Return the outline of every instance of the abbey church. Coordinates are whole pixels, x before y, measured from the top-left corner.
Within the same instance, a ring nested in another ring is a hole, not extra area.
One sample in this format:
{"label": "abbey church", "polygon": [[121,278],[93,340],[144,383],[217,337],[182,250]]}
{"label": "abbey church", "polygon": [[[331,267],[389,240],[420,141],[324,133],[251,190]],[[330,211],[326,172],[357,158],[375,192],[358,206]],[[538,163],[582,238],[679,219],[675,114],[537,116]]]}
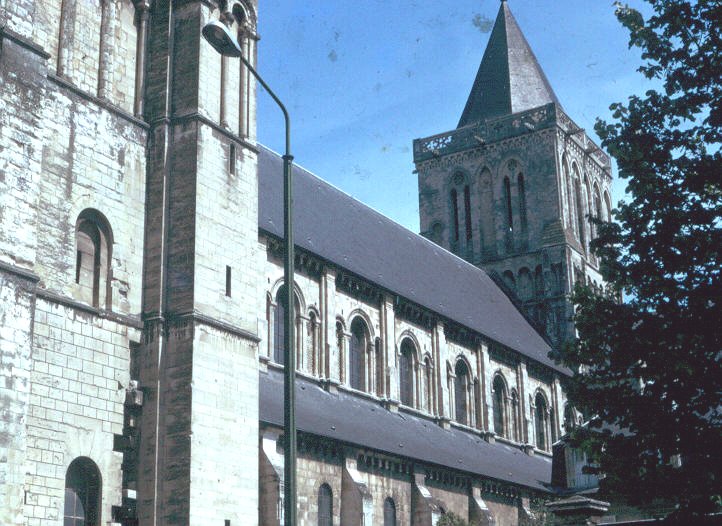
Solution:
{"label": "abbey church", "polygon": [[[200,35],[206,22],[222,19],[236,31],[246,57],[255,64],[257,0],[14,0],[0,6],[0,524],[9,526],[276,525],[283,524],[283,319],[285,286],[293,286],[296,310],[298,521],[300,525],[433,526],[450,511],[475,524],[503,526],[538,524],[545,503],[561,494],[552,479],[552,445],[580,420],[561,387],[568,371],[547,357],[550,350],[573,335],[569,294],[575,282],[604,287],[588,242],[596,235],[588,217],[610,218],[610,158],[567,116],[505,1],[501,6],[457,129],[414,141],[413,154],[418,180],[421,235],[413,233],[300,168],[294,167],[295,283],[283,284],[282,158],[256,141],[256,83],[239,61],[221,57]],[[584,489],[585,476],[569,472],[567,488]]]}

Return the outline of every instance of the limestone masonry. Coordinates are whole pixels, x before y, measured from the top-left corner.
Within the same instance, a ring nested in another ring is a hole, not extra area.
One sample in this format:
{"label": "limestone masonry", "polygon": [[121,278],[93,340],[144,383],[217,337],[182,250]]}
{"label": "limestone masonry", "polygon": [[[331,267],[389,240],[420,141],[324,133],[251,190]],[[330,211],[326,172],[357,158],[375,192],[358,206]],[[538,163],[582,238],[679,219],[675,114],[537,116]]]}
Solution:
{"label": "limestone masonry", "polygon": [[[204,23],[221,18],[233,26],[251,63],[256,59],[257,0],[14,0],[0,3],[0,520],[3,526],[198,525],[236,526],[282,524],[284,430],[282,425],[283,313],[281,158],[256,142],[256,85],[238,61],[223,59],[200,37]],[[610,217],[610,159],[567,117],[504,1],[458,129],[414,142],[422,236],[412,233],[296,167],[297,274],[293,285],[297,311],[299,525],[434,525],[446,511],[488,525],[536,524],[544,502],[556,495],[551,483],[551,445],[581,418],[567,402],[560,381],[569,373],[548,358],[548,351],[573,334],[568,294],[577,280],[604,287],[588,242],[596,235],[587,216]]]}

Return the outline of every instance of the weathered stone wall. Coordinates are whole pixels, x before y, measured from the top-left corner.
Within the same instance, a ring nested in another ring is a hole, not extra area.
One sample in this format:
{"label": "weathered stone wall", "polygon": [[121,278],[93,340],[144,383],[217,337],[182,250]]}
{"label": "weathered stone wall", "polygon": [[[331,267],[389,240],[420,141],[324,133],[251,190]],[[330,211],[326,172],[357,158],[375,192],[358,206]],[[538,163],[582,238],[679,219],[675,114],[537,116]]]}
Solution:
{"label": "weathered stone wall", "polygon": [[113,435],[122,434],[125,394],[129,384],[129,350],[131,342],[139,340],[140,332],[124,323],[100,317],[93,313],[40,297],[36,304],[33,342],[30,405],[27,426],[27,443],[25,517],[38,519],[38,524],[61,524],[62,520],[66,471],[70,463],[78,457],[89,457],[98,467],[102,476],[102,517],[110,521],[112,505],[121,505],[121,470],[122,454],[114,451]]}
{"label": "weathered stone wall", "polygon": [[2,417],[0,421],[0,523],[10,526],[18,526],[24,524],[23,507],[25,496],[25,485],[28,438],[28,417],[30,410],[30,378],[32,343],[32,324],[34,305],[34,290],[35,280],[32,276],[19,274],[4,266],[0,266],[0,413]]}

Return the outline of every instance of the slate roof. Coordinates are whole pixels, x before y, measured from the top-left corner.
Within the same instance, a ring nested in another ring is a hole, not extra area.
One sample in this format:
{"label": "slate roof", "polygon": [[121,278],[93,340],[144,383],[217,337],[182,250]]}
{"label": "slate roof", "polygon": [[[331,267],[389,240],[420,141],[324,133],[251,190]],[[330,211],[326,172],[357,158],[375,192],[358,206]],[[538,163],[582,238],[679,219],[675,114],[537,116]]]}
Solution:
{"label": "slate roof", "polygon": [[[547,355],[550,347],[486,273],[421,236],[410,231],[330,185],[304,169],[294,165],[294,233],[296,245],[386,290],[455,322],[564,374],[569,374],[566,369],[556,365]],[[262,145],[259,152],[259,229],[279,237],[283,237],[283,211],[282,158]]]}
{"label": "slate roof", "polygon": [[482,121],[489,118],[502,116],[529,110],[552,102],[560,104],[535,56],[507,5],[503,0],[498,14],[469,97],[457,127],[461,127]]}
{"label": "slate roof", "polygon": [[[446,429],[420,416],[403,412],[391,412],[373,401],[341,390],[333,395],[313,382],[301,377],[296,378],[296,420],[297,430],[386,453],[529,487],[534,489],[548,491],[551,478],[551,459],[539,455],[529,456],[517,448],[499,442],[489,443],[473,433],[453,427]],[[260,373],[260,421],[283,427],[283,374],[279,371],[271,369]]]}

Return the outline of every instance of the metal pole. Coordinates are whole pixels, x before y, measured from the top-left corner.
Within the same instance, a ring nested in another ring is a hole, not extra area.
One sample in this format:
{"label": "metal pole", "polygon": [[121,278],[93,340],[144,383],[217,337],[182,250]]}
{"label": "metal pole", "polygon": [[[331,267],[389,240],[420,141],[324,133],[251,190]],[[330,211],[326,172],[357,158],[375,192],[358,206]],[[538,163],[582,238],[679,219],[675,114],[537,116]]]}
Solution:
{"label": "metal pole", "polygon": [[285,436],[284,459],[284,526],[296,526],[296,463],[297,449],[295,415],[295,371],[296,365],[295,344],[294,259],[293,227],[292,222],[292,165],[293,157],[290,152],[290,120],[287,110],[281,101],[258,74],[245,57],[238,57],[274,100],[283,113],[285,122],[285,153],[283,157],[284,183],[284,278],[286,297],[284,343],[284,426]]}

